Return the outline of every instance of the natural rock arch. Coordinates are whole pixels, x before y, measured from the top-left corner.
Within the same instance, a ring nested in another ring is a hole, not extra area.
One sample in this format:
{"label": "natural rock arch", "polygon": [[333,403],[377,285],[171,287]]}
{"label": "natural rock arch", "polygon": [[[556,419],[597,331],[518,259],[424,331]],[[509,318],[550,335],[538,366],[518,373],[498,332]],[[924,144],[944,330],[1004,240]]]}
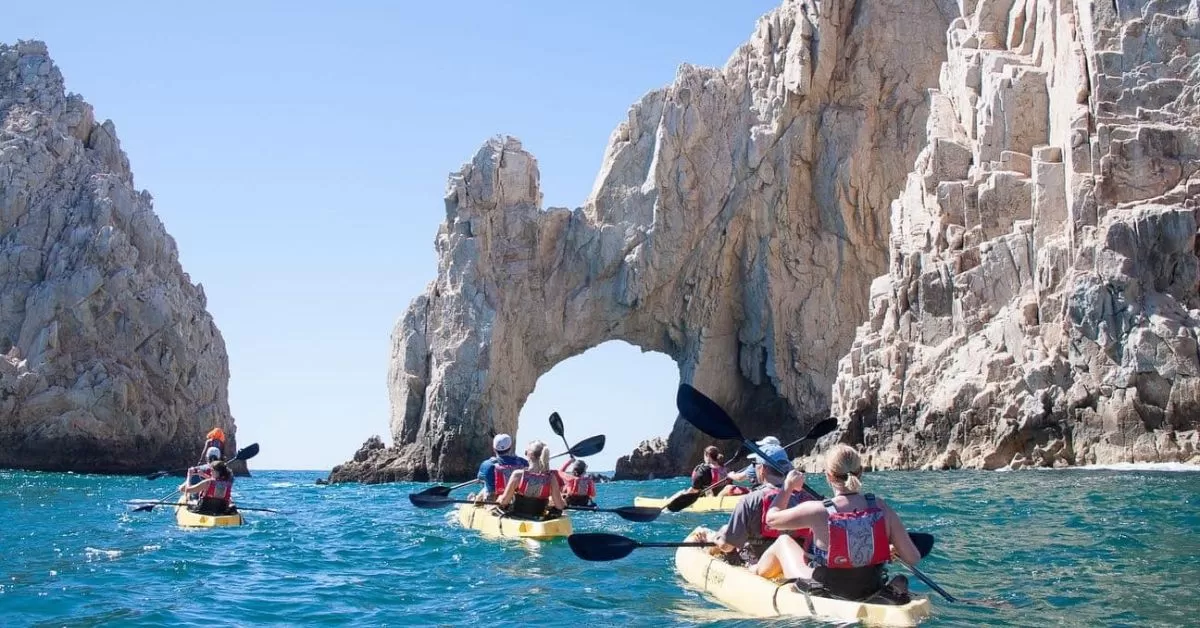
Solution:
{"label": "natural rock arch", "polygon": [[[592,195],[583,208],[542,210],[536,161],[513,137],[491,139],[449,182],[445,220],[436,236],[439,276],[411,305],[395,329],[389,382],[395,450],[360,452],[356,463],[335,470],[332,479],[470,478],[496,432],[514,432],[519,408],[540,375],[558,363],[606,340],[621,340],[668,355],[680,365],[681,376],[739,415],[748,433],[798,424],[827,411],[835,367],[865,316],[869,283],[887,269],[888,205],[898,193],[923,137],[927,107],[924,89],[935,84],[944,54],[944,31],[956,11],[955,0],[826,1],[820,4],[793,0],[761,19],[751,40],[736,51],[723,70],[682,66],[672,86],[646,94],[611,137]],[[705,443],[689,428],[677,425],[670,440],[676,462],[691,458]]]}

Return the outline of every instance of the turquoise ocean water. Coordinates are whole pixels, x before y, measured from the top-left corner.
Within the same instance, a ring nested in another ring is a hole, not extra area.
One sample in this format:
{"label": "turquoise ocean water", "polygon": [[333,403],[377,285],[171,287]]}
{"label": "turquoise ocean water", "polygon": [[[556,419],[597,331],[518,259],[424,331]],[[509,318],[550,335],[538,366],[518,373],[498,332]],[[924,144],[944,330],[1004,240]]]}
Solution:
{"label": "turquoise ocean water", "polygon": [[[587,563],[575,558],[564,542],[488,541],[450,521],[450,510],[415,510],[404,496],[426,484],[314,486],[319,473],[275,471],[238,480],[235,492],[241,505],[283,509],[287,514],[247,513],[248,526],[221,530],[177,529],[170,508],[135,514],[122,500],[163,496],[179,479],[148,481],[138,478],[0,471],[0,626],[261,625],[503,625],[508,623],[585,626],[758,626],[823,625],[811,620],[756,621],[733,613],[685,586],[673,570],[673,550],[641,549],[619,562]],[[930,626],[988,625],[1143,626],[1197,625],[1200,605],[1200,472],[1066,470],[1039,472],[869,473],[866,486],[889,499],[912,529],[935,533],[938,546],[920,566],[958,598],[988,600],[989,607],[935,601]],[[679,540],[695,525],[721,523],[721,514],[666,514],[652,524],[632,524],[613,515],[584,513],[574,517],[576,531],[611,531],[644,540]],[[601,484],[599,502],[611,506],[631,504],[634,495],[665,496],[685,484],[685,480]]]}

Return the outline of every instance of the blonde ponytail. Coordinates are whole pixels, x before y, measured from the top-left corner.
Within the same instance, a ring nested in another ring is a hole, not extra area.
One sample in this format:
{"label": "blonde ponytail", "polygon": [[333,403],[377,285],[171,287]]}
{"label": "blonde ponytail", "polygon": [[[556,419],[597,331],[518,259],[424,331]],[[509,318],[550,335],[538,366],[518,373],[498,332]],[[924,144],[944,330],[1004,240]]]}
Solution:
{"label": "blonde ponytail", "polygon": [[549,470],[549,453],[547,445],[543,441],[536,440],[531,442],[526,451],[530,465],[530,471],[536,473],[543,473]]}
{"label": "blonde ponytail", "polygon": [[839,444],[830,451],[826,459],[826,470],[830,481],[836,489],[843,489],[839,492],[850,493],[857,493],[862,487],[861,477],[862,469],[860,456],[854,449],[844,444]]}

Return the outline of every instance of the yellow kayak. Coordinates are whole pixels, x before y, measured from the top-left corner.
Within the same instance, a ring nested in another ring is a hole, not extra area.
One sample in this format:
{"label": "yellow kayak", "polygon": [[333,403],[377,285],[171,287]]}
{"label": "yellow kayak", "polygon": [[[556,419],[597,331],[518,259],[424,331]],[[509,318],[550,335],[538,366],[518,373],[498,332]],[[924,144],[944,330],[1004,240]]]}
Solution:
{"label": "yellow kayak", "polygon": [[[855,621],[874,626],[915,626],[930,615],[931,604],[927,598],[913,596],[912,601],[904,605],[875,604],[827,598],[799,591],[789,585],[781,587],[774,581],[755,575],[743,567],[731,565],[707,553],[706,548],[682,547],[676,551],[676,567],[681,576],[689,583],[709,594],[722,604],[737,611],[756,617],[775,617],[779,616],[812,617],[844,621]],[[700,526],[689,535],[688,540],[692,540],[697,533],[704,532],[710,537],[715,533]]]}
{"label": "yellow kayak", "polygon": [[551,520],[535,520],[512,517],[503,517],[496,513],[491,506],[477,506],[466,504],[458,506],[457,517],[464,528],[477,530],[487,536],[517,538],[548,539],[569,536],[573,531],[570,518],[565,514]]}
{"label": "yellow kayak", "polygon": [[[705,496],[698,499],[694,504],[680,512],[732,512],[742,495],[732,495],[730,496]],[[664,508],[671,498],[652,498],[639,496],[634,498],[634,505],[647,507]]]}
{"label": "yellow kayak", "polygon": [[244,521],[240,513],[228,515],[205,515],[188,510],[185,498],[181,497],[175,509],[177,524],[182,527],[197,527],[206,528],[236,526],[242,525]]}

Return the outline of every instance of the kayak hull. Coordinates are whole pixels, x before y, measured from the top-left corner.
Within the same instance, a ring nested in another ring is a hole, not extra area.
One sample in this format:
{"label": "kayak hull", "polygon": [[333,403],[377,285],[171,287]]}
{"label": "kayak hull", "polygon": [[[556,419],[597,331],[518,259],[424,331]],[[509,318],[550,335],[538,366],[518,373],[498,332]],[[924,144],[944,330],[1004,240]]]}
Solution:
{"label": "kayak hull", "polygon": [[[732,495],[730,496],[707,496],[699,498],[693,505],[679,512],[732,512],[742,495]],[[665,508],[671,498],[652,498],[639,496],[634,498],[634,505],[655,508]]]}
{"label": "kayak hull", "polygon": [[512,538],[547,539],[564,538],[573,532],[571,520],[566,514],[554,519],[540,521],[498,516],[491,506],[477,506],[465,504],[457,508],[457,518],[464,528],[480,531],[485,536]]}
{"label": "kayak hull", "polygon": [[188,509],[185,501],[181,499],[175,510],[177,524],[181,527],[208,528],[240,526],[245,522],[240,512],[230,515],[206,515],[193,512]]}
{"label": "kayak hull", "polygon": [[[904,605],[873,604],[819,597],[801,592],[790,586],[781,587],[774,581],[755,575],[744,567],[734,566],[708,554],[707,548],[683,547],[676,551],[676,569],[687,582],[707,593],[724,605],[737,611],[756,617],[776,617],[780,616],[811,617],[843,621],[855,621],[874,626],[915,626],[930,615],[931,604],[927,598],[914,596],[912,601]],[[696,534],[703,531],[710,537],[715,533],[700,526],[687,538],[692,541]]]}

